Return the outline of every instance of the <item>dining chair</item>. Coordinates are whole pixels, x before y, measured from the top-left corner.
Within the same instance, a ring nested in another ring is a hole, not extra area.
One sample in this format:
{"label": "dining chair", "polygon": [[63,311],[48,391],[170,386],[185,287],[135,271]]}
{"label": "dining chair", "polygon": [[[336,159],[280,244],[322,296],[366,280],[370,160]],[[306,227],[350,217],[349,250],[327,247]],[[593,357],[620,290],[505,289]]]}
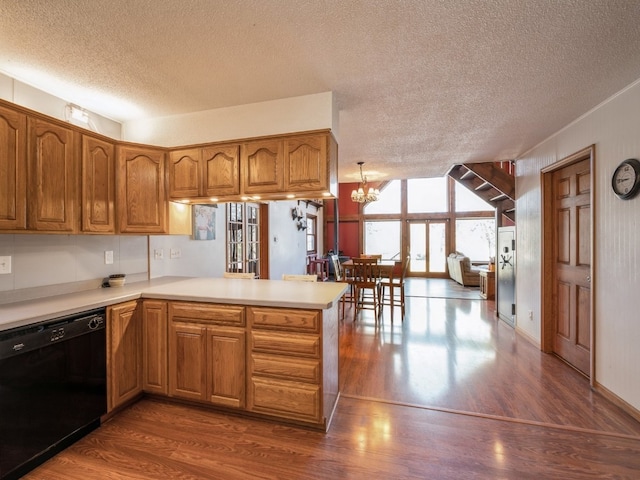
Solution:
{"label": "dining chair", "polygon": [[330,260],[333,266],[334,274],[334,281],[349,284],[349,288],[346,291],[341,298],[341,314],[340,318],[344,320],[345,314],[345,306],[346,302],[353,303],[353,277],[348,275],[339,259],[339,255],[331,255]]}
{"label": "dining chair", "polygon": [[[381,310],[385,305],[390,307],[391,322],[393,323],[395,306],[399,306],[401,310],[401,320],[404,321],[405,311],[405,280],[410,260],[410,255],[407,255],[403,262],[396,262],[396,266],[390,270],[387,276],[380,279],[380,306]],[[388,289],[388,296],[385,295]]]}
{"label": "dining chair", "polygon": [[318,278],[317,275],[313,274],[283,274],[282,276],[282,280],[289,281],[296,281],[313,282],[317,282]]}
{"label": "dining chair", "polygon": [[373,310],[377,322],[379,314],[379,290],[380,282],[378,262],[378,258],[353,258],[353,276],[354,298],[354,322],[357,318],[358,314],[361,310]]}
{"label": "dining chair", "polygon": [[255,273],[251,272],[224,272],[223,277],[226,278],[232,278],[251,279],[255,279]]}

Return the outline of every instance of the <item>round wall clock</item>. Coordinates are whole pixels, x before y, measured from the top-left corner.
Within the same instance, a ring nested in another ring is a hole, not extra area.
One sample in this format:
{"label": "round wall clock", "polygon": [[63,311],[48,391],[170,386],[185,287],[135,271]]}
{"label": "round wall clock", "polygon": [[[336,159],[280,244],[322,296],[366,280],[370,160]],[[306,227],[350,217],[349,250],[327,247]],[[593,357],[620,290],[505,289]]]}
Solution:
{"label": "round wall clock", "polygon": [[635,196],[640,191],[640,161],[636,159],[627,159],[620,163],[614,172],[612,178],[612,189],[617,196],[622,199],[629,199]]}

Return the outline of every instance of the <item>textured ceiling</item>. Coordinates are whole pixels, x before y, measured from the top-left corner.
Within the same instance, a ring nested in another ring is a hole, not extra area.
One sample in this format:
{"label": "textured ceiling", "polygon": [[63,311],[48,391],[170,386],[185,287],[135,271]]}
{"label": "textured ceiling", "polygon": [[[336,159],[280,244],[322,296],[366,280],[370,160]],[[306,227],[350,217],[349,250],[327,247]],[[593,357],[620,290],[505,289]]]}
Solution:
{"label": "textured ceiling", "polygon": [[[340,134],[340,181],[353,181],[358,178],[356,162],[363,161],[370,180],[441,175],[454,163],[513,159],[640,77],[640,0],[173,0],[0,0],[0,70],[50,93],[57,81],[65,81],[78,91],[66,99],[86,106],[86,95],[107,95],[110,107],[127,103],[140,109],[133,116],[156,117],[316,93],[333,90],[339,110]],[[90,109],[122,122],[133,115],[94,106]]]}

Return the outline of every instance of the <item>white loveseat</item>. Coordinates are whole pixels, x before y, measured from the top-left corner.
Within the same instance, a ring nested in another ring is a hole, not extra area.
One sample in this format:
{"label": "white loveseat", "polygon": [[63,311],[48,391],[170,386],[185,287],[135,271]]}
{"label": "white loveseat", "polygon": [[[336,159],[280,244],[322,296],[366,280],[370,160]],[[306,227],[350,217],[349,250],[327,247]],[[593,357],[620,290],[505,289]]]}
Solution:
{"label": "white loveseat", "polygon": [[479,286],[480,283],[479,268],[472,265],[470,259],[466,256],[458,252],[453,252],[447,258],[448,270],[451,278],[463,286]]}

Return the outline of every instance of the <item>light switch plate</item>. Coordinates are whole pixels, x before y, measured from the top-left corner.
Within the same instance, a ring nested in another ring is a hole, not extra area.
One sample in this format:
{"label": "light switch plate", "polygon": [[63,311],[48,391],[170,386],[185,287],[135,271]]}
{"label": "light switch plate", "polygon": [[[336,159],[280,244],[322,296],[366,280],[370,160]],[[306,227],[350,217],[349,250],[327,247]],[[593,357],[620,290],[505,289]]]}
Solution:
{"label": "light switch plate", "polygon": [[10,256],[4,256],[0,257],[0,274],[9,274],[12,272],[11,261],[12,257]]}

